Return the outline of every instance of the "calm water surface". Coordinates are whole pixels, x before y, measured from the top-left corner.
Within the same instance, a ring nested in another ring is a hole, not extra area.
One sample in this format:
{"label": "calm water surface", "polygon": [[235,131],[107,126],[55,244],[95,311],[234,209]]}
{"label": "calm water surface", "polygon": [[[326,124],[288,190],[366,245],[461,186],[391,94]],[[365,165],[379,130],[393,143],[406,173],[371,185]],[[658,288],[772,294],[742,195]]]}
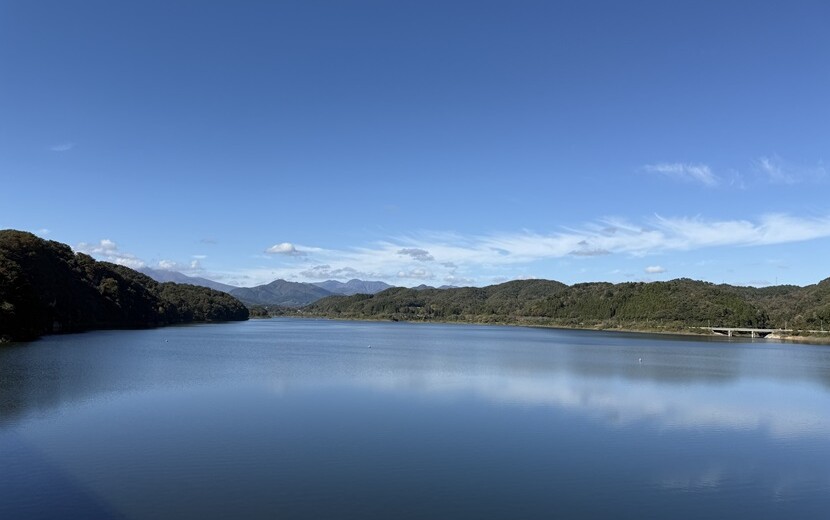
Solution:
{"label": "calm water surface", "polygon": [[830,348],[763,342],[718,341],[592,332],[455,325],[342,322],[274,319],[232,324],[175,327],[145,331],[108,331],[55,337],[0,348],[0,518],[512,518],[826,518],[830,507]]}

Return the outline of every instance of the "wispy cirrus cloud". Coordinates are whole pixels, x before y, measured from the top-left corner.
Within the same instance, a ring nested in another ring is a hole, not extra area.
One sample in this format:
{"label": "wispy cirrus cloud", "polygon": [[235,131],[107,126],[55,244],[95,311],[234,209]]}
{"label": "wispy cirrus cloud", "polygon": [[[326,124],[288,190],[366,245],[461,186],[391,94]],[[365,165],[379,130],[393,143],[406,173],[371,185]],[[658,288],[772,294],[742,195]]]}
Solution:
{"label": "wispy cirrus cloud", "polygon": [[684,163],[677,162],[673,163],[664,163],[647,164],[641,168],[648,173],[658,174],[678,180],[696,182],[712,188],[722,181],[717,175],[715,175],[709,166],[704,164]]}
{"label": "wispy cirrus cloud", "polygon": [[[568,258],[583,258],[588,262],[593,257],[620,254],[635,257],[716,247],[752,247],[806,241],[830,237],[830,216],[802,217],[783,214],[769,214],[753,219],[716,220],[699,217],[665,217],[657,215],[640,221],[612,218],[601,219],[578,226],[545,233],[528,231],[483,235],[464,235],[442,232],[424,232],[373,243],[362,247],[325,249],[317,247],[308,247],[308,260],[316,263],[315,267],[289,265],[276,268],[261,269],[258,274],[269,273],[270,280],[278,277],[296,280],[367,278],[389,280],[459,279],[466,285],[489,282],[495,275],[513,279],[520,272],[533,272],[530,268],[535,262]],[[418,258],[427,254],[433,259],[428,270]],[[419,252],[402,254],[403,250]]]}
{"label": "wispy cirrus cloud", "polygon": [[799,165],[783,159],[777,155],[763,156],[757,159],[754,163],[755,168],[771,183],[776,184],[795,184],[803,182],[817,182],[823,180],[827,177],[827,169],[822,161],[812,166]]}
{"label": "wispy cirrus cloud", "polygon": [[773,183],[792,184],[797,182],[796,176],[792,173],[785,170],[781,162],[780,158],[774,157],[760,157],[756,163],[759,170],[766,176],[769,181]]}
{"label": "wispy cirrus cloud", "polygon": [[[828,167],[821,161],[812,165],[800,164],[786,160],[774,154],[760,157],[750,162],[749,170],[755,172],[757,180],[765,181],[772,184],[792,185],[804,182],[819,182],[828,178]],[[641,169],[646,172],[660,175],[682,181],[698,183],[708,187],[725,186],[741,189],[746,188],[747,180],[744,174],[735,169],[728,169],[720,175],[716,174],[709,165],[701,163],[662,162],[644,165]]]}

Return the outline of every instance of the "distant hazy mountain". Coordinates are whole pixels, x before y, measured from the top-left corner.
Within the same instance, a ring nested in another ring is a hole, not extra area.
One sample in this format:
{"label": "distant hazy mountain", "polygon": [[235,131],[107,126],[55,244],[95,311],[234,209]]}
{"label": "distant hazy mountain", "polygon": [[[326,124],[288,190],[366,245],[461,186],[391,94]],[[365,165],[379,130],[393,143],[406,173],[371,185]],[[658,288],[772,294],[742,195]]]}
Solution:
{"label": "distant hazy mountain", "polygon": [[144,267],[137,270],[160,283],[171,282],[201,286],[228,293],[237,288],[234,286],[199,277],[192,277],[179,272],[167,270],[155,269]]}
{"label": "distant hazy mountain", "polygon": [[434,289],[444,290],[449,289],[455,289],[459,288],[458,286],[448,285],[442,285],[438,287],[431,286],[424,284],[420,284],[420,285],[412,287],[413,290],[420,291]]}
{"label": "distant hazy mountain", "polygon": [[324,297],[333,295],[334,293],[314,284],[293,282],[278,279],[270,283],[250,288],[235,288],[229,293],[247,305],[277,305],[289,307],[300,307],[316,301]]}
{"label": "distant hazy mountain", "polygon": [[357,279],[353,279],[346,282],[342,282],[334,280],[329,280],[322,282],[318,282],[313,284],[335,294],[347,295],[362,294],[375,294],[393,286],[381,281],[365,281]]}

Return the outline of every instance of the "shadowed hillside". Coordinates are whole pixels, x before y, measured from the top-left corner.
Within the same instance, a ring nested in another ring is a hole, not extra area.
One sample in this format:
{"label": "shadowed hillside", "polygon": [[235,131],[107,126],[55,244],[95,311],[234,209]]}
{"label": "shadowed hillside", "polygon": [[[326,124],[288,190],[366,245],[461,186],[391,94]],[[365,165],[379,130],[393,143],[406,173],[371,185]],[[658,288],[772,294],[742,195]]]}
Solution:
{"label": "shadowed hillside", "polygon": [[207,288],[173,283],[159,283],[144,275],[126,267],[98,261],[87,255],[73,252],[69,246],[58,242],[44,240],[30,233],[4,229],[0,234],[0,339],[29,340],[48,333],[71,332],[103,328],[139,328],[198,321],[243,320],[248,319],[248,311],[239,301],[227,294]]}

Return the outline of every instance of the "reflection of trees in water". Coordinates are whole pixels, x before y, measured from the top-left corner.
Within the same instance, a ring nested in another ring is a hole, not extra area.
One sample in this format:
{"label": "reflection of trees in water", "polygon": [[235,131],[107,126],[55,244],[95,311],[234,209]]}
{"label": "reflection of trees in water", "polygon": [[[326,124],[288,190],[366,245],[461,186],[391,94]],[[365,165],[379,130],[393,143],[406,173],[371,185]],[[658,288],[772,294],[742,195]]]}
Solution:
{"label": "reflection of trees in water", "polygon": [[1,424],[20,417],[28,412],[51,409],[60,404],[60,370],[56,370],[56,364],[43,361],[40,356],[34,354],[33,343],[14,344],[0,348],[0,418]]}
{"label": "reflection of trees in water", "polygon": [[[164,360],[141,343],[159,343],[163,329],[148,331],[106,331],[50,337],[31,343],[18,343],[0,348],[0,413],[4,421],[42,412],[48,412],[64,404],[97,399],[108,394],[115,394],[133,389],[150,388],[154,385],[154,379],[162,375],[157,369]],[[132,343],[119,348],[124,340]]]}
{"label": "reflection of trees in water", "polygon": [[[76,337],[65,336],[35,343],[14,344],[0,350],[0,411],[3,421],[42,411],[47,412],[68,401],[84,400],[107,391],[113,386],[107,382],[115,375],[108,370],[101,369],[106,360],[106,353],[98,349],[88,350],[77,344]],[[96,359],[88,359],[94,352]]]}

